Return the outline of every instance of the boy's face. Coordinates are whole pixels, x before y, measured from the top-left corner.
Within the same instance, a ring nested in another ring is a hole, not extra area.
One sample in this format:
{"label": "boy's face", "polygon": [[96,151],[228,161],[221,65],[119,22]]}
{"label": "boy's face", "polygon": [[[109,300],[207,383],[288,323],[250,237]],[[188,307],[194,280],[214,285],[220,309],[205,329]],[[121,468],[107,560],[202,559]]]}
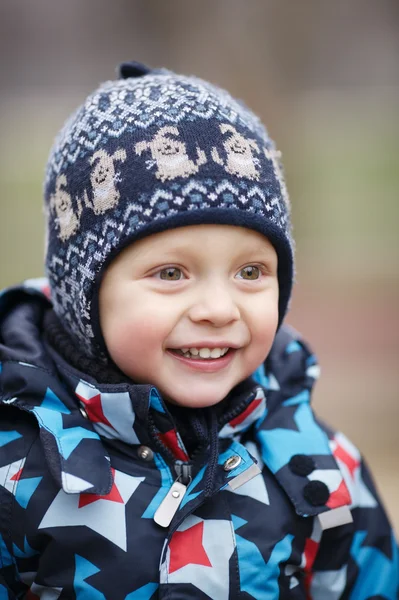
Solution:
{"label": "boy's face", "polygon": [[245,228],[223,225],[199,225],[173,229],[147,237],[134,243],[123,251],[109,266],[101,284],[99,298],[101,328],[109,353],[116,365],[136,383],[150,383],[156,386],[165,399],[178,405],[196,408],[214,405],[222,400],[234,386],[250,375],[265,359],[272,345],[278,324],[278,300],[277,255],[269,241],[259,233]]}

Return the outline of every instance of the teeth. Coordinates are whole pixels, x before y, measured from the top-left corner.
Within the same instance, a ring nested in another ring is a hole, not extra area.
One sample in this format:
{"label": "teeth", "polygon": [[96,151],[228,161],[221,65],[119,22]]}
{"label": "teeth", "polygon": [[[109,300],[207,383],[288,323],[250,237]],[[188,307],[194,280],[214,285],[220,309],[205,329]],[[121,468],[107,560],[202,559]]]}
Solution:
{"label": "teeth", "polygon": [[211,355],[210,353],[211,358],[220,358],[220,357],[222,354],[222,349],[218,348],[215,348],[211,350]]}
{"label": "teeth", "polygon": [[211,350],[208,348],[201,348],[199,351],[199,356],[202,358],[210,358],[211,354]]}
{"label": "teeth", "polygon": [[229,347],[223,348],[203,348],[199,349],[195,348],[183,348],[178,351],[187,358],[192,358],[194,357],[204,359],[216,359],[221,357],[225,355],[228,351]]}

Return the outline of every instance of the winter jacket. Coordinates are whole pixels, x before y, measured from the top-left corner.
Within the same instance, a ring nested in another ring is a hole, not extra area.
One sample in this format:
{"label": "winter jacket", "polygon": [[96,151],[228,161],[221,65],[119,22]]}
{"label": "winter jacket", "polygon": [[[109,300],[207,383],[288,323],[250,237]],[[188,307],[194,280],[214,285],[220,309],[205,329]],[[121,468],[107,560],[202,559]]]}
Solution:
{"label": "winter jacket", "polygon": [[296,333],[282,327],[265,364],[250,379],[240,384],[202,425],[206,442],[190,456],[174,417],[156,389],[150,385],[100,383],[70,365],[47,344],[43,332],[43,318],[51,303],[33,281],[3,293],[0,303],[0,599],[152,600],[156,599],[275,600],[398,599],[398,553],[392,531],[369,474],[356,448],[341,434],[331,430],[316,419],[310,405],[311,389],[319,371],[314,357]]}

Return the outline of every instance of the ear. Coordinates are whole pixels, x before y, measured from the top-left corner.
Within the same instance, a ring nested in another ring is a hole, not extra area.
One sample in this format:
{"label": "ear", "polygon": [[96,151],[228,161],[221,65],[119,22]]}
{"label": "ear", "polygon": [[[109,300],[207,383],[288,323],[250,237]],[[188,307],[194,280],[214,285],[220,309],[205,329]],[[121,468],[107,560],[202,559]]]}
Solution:
{"label": "ear", "polygon": [[161,136],[161,137],[165,135],[166,134],[170,134],[176,136],[180,135],[179,134],[179,129],[178,131],[177,127],[171,126],[165,126],[160,129],[156,135],[156,137]]}
{"label": "ear", "polygon": [[56,189],[57,191],[61,189],[62,185],[63,186],[65,187],[67,184],[67,180],[65,174],[61,174],[57,177],[56,184]]}
{"label": "ear", "polygon": [[136,154],[141,155],[143,151],[144,151],[150,148],[150,144],[148,142],[144,141],[140,142],[135,145],[135,150]]}
{"label": "ear", "polygon": [[113,159],[111,160],[119,160],[120,162],[124,162],[126,159],[126,153],[125,149],[122,148],[115,151],[111,158]]}
{"label": "ear", "polygon": [[228,124],[221,124],[220,126],[220,130],[222,134],[229,132],[233,132],[231,133],[236,134],[238,133],[234,127],[232,125]]}
{"label": "ear", "polygon": [[97,150],[90,159],[89,161],[91,166],[97,159],[103,159],[109,156],[108,155],[104,150]]}

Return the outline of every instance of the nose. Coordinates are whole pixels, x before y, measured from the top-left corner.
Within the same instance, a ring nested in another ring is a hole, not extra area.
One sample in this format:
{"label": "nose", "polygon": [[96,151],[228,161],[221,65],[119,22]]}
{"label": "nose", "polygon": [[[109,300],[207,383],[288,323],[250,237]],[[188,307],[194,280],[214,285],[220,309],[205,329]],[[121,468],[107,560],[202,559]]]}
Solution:
{"label": "nose", "polygon": [[206,322],[216,327],[222,327],[239,320],[241,316],[239,308],[228,285],[218,284],[213,283],[211,286],[209,283],[196,290],[198,294],[190,309],[190,318],[194,323]]}

